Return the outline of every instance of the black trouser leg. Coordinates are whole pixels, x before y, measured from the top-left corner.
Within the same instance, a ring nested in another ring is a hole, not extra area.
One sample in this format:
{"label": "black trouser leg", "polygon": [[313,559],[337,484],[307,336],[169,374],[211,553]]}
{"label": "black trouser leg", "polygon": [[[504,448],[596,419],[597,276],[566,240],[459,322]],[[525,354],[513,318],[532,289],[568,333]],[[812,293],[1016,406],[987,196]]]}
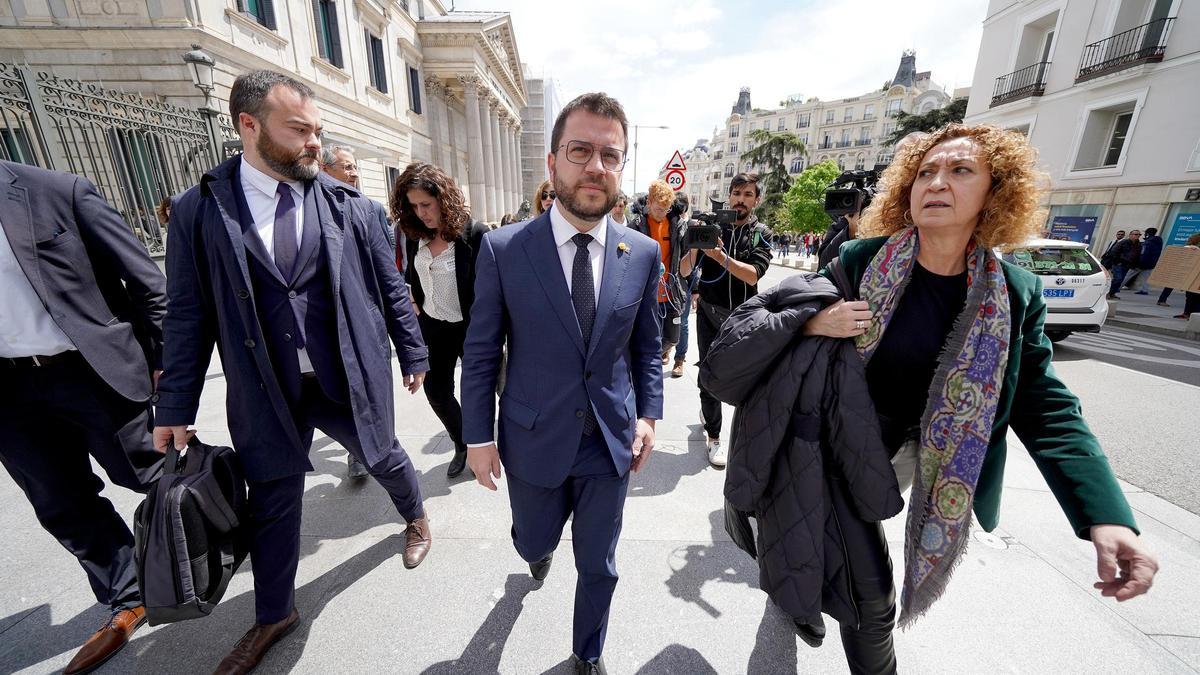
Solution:
{"label": "black trouser leg", "polygon": [[859,519],[852,506],[845,499],[846,490],[831,490],[831,503],[836,512],[846,549],[851,582],[851,593],[860,618],[858,626],[843,624],[839,629],[850,672],[856,675],[884,675],[898,672],[893,640],[895,609],[895,592],[886,538],[881,524],[865,522]]}
{"label": "black trouser leg", "polygon": [[[722,403],[706,391],[704,387],[700,385],[700,394],[702,422],[709,438],[719,438],[722,427]],[[719,326],[713,324],[707,312],[701,305],[696,313],[697,341],[699,352],[700,362],[704,361],[718,331]]]}
{"label": "black trouser leg", "polygon": [[465,322],[449,322],[437,320],[423,315],[420,322],[423,336],[429,352],[430,369],[426,374],[423,387],[430,406],[444,426],[457,451],[465,452],[466,446],[462,439],[462,413],[460,405],[455,396],[455,371],[458,359],[462,353],[466,337]]}
{"label": "black trouser leg", "polygon": [[1185,304],[1183,314],[1189,316],[1193,313],[1200,312],[1200,293],[1189,291],[1185,293]]}
{"label": "black trouser leg", "polygon": [[251,530],[250,553],[255,593],[256,624],[272,624],[281,621],[289,616],[294,606],[294,588],[299,559],[299,552],[304,475],[299,474],[272,481],[248,483],[248,500]]}
{"label": "black trouser leg", "polygon": [[149,414],[145,404],[128,401],[115,393],[79,358],[40,368],[8,369],[0,373],[0,461],[24,493],[42,526],[76,557],[87,575],[97,601],[118,610],[141,605],[133,558],[133,535],[109,500],[100,495],[105,483],[93,473],[89,454],[97,460],[113,483],[144,493],[143,479],[154,473],[147,458],[161,466],[161,455],[145,455],[153,451],[148,428]]}
{"label": "black trouser leg", "polygon": [[1165,303],[1172,293],[1174,289],[1172,288],[1164,288],[1161,292],[1157,302]]}

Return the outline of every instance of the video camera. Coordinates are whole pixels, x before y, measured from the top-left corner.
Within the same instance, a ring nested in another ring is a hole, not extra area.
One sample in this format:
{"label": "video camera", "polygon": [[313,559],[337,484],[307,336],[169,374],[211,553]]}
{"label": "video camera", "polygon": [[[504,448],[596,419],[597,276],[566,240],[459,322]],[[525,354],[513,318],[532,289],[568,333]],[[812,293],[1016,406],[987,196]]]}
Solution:
{"label": "video camera", "polygon": [[722,225],[735,223],[737,219],[737,211],[733,209],[725,209],[722,201],[712,200],[712,211],[707,213],[702,212],[693,214],[690,222],[686,224],[682,237],[682,246],[686,249],[715,249],[718,245],[718,241],[721,235]]}
{"label": "video camera", "polygon": [[859,213],[869,205],[876,192],[880,175],[887,165],[876,165],[873,169],[845,171],[828,186],[825,193],[824,211],[831,217],[836,219],[842,216]]}

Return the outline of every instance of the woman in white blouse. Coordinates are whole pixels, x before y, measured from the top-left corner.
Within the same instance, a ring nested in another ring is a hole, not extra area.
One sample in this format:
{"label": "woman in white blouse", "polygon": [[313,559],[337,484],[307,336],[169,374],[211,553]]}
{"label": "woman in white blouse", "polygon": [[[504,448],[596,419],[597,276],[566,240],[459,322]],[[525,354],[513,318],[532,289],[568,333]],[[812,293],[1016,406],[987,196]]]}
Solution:
{"label": "woman in white blouse", "polygon": [[462,411],[455,394],[455,367],[462,354],[474,294],[475,262],[486,225],[472,221],[461,190],[447,174],[432,164],[417,162],[408,166],[395,182],[390,201],[393,220],[406,238],[408,268],[403,272],[411,289],[423,336],[429,350],[430,367],[424,382],[424,390],[431,407],[442,422],[456,448],[447,470],[448,477],[455,478],[464,471],[467,449],[462,439]]}

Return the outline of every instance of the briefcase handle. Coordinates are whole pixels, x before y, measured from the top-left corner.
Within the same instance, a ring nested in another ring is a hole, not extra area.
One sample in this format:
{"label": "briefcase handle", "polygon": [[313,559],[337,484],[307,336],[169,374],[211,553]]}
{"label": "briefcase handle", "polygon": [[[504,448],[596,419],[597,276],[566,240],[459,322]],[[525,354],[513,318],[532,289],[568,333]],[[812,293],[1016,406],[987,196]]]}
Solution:
{"label": "briefcase handle", "polygon": [[[186,461],[186,449],[182,453],[174,447],[173,443],[167,448],[164,469],[164,474],[174,474],[179,472],[183,468],[181,460]],[[201,443],[197,435],[193,434],[189,439],[187,443],[187,448],[198,447]]]}

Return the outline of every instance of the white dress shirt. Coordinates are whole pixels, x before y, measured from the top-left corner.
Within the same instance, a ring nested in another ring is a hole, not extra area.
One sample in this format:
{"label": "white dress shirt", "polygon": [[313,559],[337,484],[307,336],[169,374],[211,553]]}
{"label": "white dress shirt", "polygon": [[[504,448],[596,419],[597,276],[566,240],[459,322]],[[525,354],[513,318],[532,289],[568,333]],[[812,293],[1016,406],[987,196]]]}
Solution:
{"label": "white dress shirt", "polygon": [[[275,213],[279,198],[277,192],[280,182],[260,171],[247,162],[244,155],[240,163],[239,175],[241,187],[246,200],[255,229],[268,255],[273,260]],[[304,184],[297,181],[286,181],[292,190],[295,207],[294,211],[295,219],[294,227],[298,251],[301,245],[303,230]],[[305,373],[315,372],[305,348],[298,348],[300,372]]]}
{"label": "white dress shirt", "polygon": [[[572,281],[574,262],[577,247],[571,239],[580,231],[567,220],[560,210],[559,202],[555,201],[550,210],[551,228],[569,294],[572,290]],[[599,304],[599,295],[603,270],[605,243],[609,216],[607,215],[585,232],[593,238],[588,247],[589,259],[591,263],[593,278],[593,286],[597,308]],[[468,448],[475,448],[490,445],[495,441],[468,444]]]}
{"label": "white dress shirt", "polygon": [[432,239],[424,239],[419,242],[419,249],[414,259],[413,264],[424,292],[424,300],[420,310],[435,320],[450,322],[459,322],[464,321],[459,299],[456,271],[455,245],[452,241],[441,253],[435,257],[429,247]]}
{"label": "white dress shirt", "polygon": [[[555,200],[550,212],[552,231],[569,294],[572,290],[572,281],[574,262],[577,247],[571,239],[580,231],[561,214],[559,202]],[[593,275],[593,289],[596,296],[597,308],[599,303],[599,295],[602,276],[608,216],[606,216],[584,233],[593,237],[588,249]]]}
{"label": "white dress shirt", "polygon": [[22,269],[5,232],[0,227],[0,357],[13,358],[33,356],[51,356],[77,348],[55,322]]}

